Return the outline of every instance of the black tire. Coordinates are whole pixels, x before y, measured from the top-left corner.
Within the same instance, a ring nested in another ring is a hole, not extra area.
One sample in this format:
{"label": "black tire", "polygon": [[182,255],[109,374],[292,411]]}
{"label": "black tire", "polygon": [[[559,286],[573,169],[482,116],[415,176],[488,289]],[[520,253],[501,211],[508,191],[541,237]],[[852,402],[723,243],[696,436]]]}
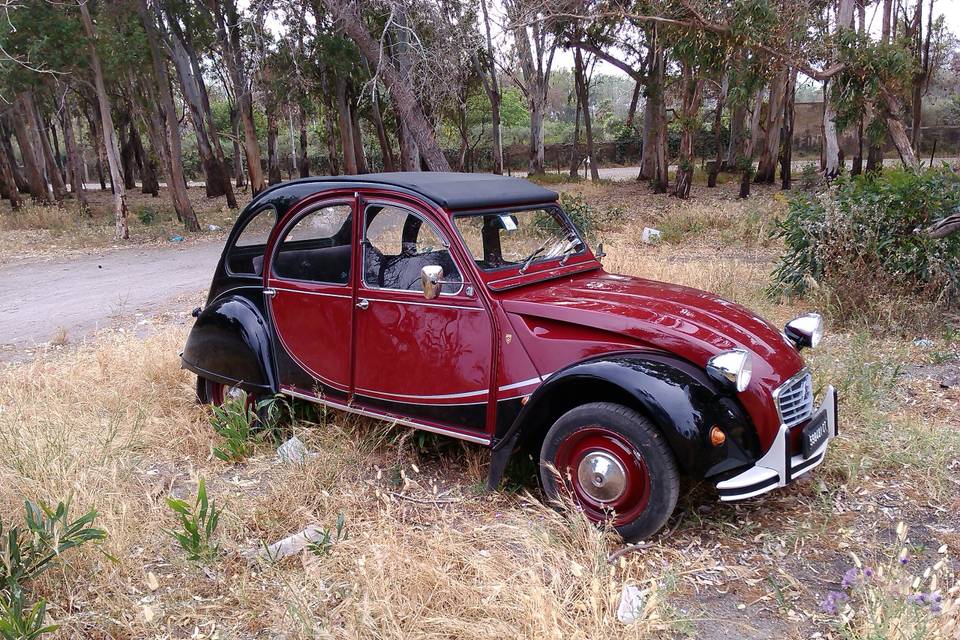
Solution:
{"label": "black tire", "polygon": [[600,523],[613,517],[614,527],[626,541],[631,542],[650,537],[662,528],[673,512],[679,495],[679,475],[673,456],[660,432],[641,414],[625,406],[608,402],[597,402],[579,406],[562,415],[548,431],[542,445],[540,455],[540,478],[548,499],[555,504],[562,504],[561,495],[571,497],[591,520]]}
{"label": "black tire", "polygon": [[[196,392],[198,403],[206,405],[222,405],[225,398],[226,390],[231,388],[226,385],[198,376],[196,386]],[[253,429],[257,430],[268,426],[269,418],[267,407],[258,407],[261,397],[257,395],[248,393],[247,398],[247,407],[255,414],[257,419]]]}

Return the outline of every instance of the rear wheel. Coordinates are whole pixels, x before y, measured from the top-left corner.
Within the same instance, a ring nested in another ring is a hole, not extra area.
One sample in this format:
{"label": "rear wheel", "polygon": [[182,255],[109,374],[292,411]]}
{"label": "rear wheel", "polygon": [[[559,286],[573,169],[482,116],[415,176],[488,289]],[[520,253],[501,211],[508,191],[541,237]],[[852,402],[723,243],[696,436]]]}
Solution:
{"label": "rear wheel", "polygon": [[214,381],[198,376],[196,390],[198,401],[202,404],[208,404],[214,406],[222,406],[230,400],[238,401],[243,398],[246,409],[257,417],[257,426],[267,424],[268,412],[267,407],[258,408],[258,404],[262,398],[255,394],[247,392],[238,387]]}
{"label": "rear wheel", "polygon": [[610,520],[618,532],[629,542],[648,537],[662,528],[674,510],[679,493],[679,477],[672,454],[657,429],[643,416],[630,408],[612,403],[601,402],[582,405],[561,416],[548,432],[542,445],[540,457],[540,476],[547,497],[555,502],[562,497],[567,497],[580,507],[590,520],[600,523]]}

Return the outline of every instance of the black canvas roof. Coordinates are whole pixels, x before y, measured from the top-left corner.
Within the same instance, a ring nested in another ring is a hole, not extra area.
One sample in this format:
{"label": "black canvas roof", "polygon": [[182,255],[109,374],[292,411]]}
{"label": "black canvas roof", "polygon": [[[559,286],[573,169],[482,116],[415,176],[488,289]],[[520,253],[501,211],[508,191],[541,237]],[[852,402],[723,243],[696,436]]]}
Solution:
{"label": "black canvas roof", "polygon": [[319,182],[343,182],[400,187],[424,196],[442,207],[453,210],[522,205],[552,202],[558,198],[557,193],[522,179],[491,174],[444,172],[386,172],[357,175],[346,175],[307,179]]}

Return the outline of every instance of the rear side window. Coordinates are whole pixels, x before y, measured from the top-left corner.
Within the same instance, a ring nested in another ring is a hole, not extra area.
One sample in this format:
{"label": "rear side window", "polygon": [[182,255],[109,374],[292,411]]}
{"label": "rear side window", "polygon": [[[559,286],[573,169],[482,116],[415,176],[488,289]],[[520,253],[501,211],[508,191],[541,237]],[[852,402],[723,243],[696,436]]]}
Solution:
{"label": "rear side window", "polygon": [[256,212],[243,228],[234,244],[230,249],[227,261],[228,272],[234,274],[262,275],[262,266],[266,242],[275,224],[277,216],[276,211],[272,206],[267,206]]}
{"label": "rear side window", "polygon": [[280,242],[274,258],[272,275],[279,278],[336,284],[347,284],[349,280],[352,251],[351,241],[352,233],[352,206],[348,204],[335,204],[321,207],[305,214],[289,228]]}

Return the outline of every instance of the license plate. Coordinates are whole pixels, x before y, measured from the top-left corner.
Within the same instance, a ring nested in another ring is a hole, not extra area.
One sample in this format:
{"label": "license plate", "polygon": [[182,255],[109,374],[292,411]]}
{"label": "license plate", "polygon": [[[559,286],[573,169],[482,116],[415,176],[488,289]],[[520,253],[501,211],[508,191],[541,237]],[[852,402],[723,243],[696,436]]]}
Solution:
{"label": "license plate", "polygon": [[813,417],[808,425],[803,429],[802,438],[802,451],[804,458],[808,458],[829,438],[829,431],[828,416],[826,411],[821,408]]}

